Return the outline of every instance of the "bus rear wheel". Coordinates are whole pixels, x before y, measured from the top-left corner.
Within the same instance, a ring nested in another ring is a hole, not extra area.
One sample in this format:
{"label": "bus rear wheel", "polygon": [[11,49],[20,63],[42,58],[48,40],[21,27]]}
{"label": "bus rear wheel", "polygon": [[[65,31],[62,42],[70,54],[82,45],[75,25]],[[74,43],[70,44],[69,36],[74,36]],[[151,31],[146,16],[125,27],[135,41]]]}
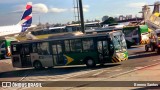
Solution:
{"label": "bus rear wheel", "polygon": [[86,66],[90,68],[91,67],[95,67],[96,66],[95,61],[91,58],[87,58],[86,61]]}
{"label": "bus rear wheel", "polygon": [[37,61],[35,62],[34,63],[34,68],[37,70],[39,70],[43,68],[41,62]]}

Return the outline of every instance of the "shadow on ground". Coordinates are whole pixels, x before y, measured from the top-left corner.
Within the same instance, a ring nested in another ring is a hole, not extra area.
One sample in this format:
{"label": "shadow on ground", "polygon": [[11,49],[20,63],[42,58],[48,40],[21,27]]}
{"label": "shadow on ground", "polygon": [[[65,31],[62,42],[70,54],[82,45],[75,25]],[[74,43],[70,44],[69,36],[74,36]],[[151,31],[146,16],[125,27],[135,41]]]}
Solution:
{"label": "shadow on ground", "polygon": [[160,54],[158,54],[155,52],[151,53],[141,52],[137,52],[133,53],[137,55],[133,56],[129,56],[129,59],[132,59],[141,58],[154,56],[159,56]]}
{"label": "shadow on ground", "polygon": [[97,70],[103,68],[107,68],[114,67],[122,64],[108,64],[103,66],[97,65],[96,67],[92,68],[88,68],[84,65],[80,66],[69,66],[63,67],[65,66],[61,67],[49,68],[50,69],[46,68],[41,70],[37,70],[31,69],[33,68],[27,69],[17,70],[4,72],[0,73],[0,78],[8,78],[19,77],[23,77],[27,75],[28,76],[47,76],[60,75],[67,74],[75,72],[85,71],[90,70]]}

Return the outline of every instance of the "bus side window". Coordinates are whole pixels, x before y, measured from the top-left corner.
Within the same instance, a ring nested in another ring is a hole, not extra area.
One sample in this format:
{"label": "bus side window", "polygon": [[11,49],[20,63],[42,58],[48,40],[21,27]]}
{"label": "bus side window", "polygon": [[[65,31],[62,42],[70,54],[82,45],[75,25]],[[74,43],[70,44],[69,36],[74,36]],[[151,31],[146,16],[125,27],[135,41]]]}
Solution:
{"label": "bus side window", "polygon": [[19,53],[20,49],[17,47],[20,45],[12,45],[12,53],[13,55]]}
{"label": "bus side window", "polygon": [[70,49],[69,40],[66,40],[64,41],[65,45],[65,52],[70,52]]}
{"label": "bus side window", "polygon": [[138,29],[134,30],[133,35],[138,35],[138,30],[136,30]]}
{"label": "bus side window", "polygon": [[48,42],[41,42],[43,43],[38,43],[37,45],[38,53],[42,55],[49,55],[50,54],[49,50],[49,46]]}
{"label": "bus side window", "polygon": [[108,42],[106,41],[102,41],[103,45],[104,53],[105,55],[109,55],[108,44]]}
{"label": "bus side window", "polygon": [[102,41],[98,41],[97,44],[98,52],[101,53],[102,53]]}
{"label": "bus side window", "polygon": [[76,39],[75,42],[75,48],[76,52],[82,52],[82,48],[81,39]]}
{"label": "bus side window", "polygon": [[16,45],[13,45],[13,52],[16,52],[17,50]]}
{"label": "bus side window", "polygon": [[75,45],[74,40],[70,40],[70,47],[72,52],[76,51],[75,50]]}
{"label": "bus side window", "polygon": [[82,52],[82,50],[81,39],[76,39],[74,40],[70,40],[70,47],[72,52]]}
{"label": "bus side window", "polygon": [[58,44],[57,45],[57,51],[58,53],[56,54],[62,54],[62,46]]}
{"label": "bus side window", "polygon": [[33,48],[32,52],[35,53],[37,53],[38,49],[37,51],[37,44],[33,43],[35,44],[32,44],[32,48]]}
{"label": "bus side window", "polygon": [[94,48],[93,39],[83,39],[82,44],[83,42],[83,51],[89,51],[94,50]]}

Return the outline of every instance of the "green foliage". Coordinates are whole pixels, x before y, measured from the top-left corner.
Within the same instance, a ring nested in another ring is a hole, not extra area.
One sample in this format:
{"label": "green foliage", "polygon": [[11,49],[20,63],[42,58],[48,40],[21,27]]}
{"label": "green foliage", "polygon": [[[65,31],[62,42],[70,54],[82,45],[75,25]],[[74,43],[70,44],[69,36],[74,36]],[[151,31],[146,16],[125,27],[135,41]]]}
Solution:
{"label": "green foliage", "polygon": [[110,17],[101,24],[110,24],[117,23],[117,21],[112,17]]}

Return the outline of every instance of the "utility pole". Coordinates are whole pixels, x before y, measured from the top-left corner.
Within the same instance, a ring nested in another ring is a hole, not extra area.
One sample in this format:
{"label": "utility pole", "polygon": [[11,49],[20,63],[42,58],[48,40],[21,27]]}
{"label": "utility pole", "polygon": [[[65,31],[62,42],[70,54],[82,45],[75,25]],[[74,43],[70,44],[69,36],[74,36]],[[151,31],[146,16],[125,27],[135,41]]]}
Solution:
{"label": "utility pole", "polygon": [[79,7],[80,15],[81,25],[81,29],[84,34],[85,32],[84,19],[83,14],[83,9],[82,0],[79,0]]}

